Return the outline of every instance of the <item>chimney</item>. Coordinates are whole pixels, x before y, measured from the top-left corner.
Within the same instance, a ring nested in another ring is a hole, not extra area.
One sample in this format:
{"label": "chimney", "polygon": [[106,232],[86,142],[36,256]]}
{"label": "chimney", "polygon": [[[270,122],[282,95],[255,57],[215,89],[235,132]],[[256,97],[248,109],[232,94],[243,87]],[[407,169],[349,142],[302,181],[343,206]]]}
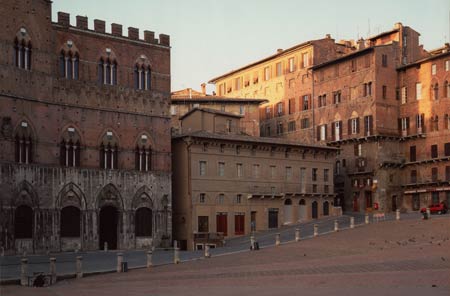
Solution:
{"label": "chimney", "polygon": [[77,28],[87,30],[88,28],[88,18],[84,16],[76,16],[76,24]]}
{"label": "chimney", "polygon": [[111,26],[111,34],[115,36],[122,36],[122,25],[120,24],[112,23]]}
{"label": "chimney", "polygon": [[326,34],[325,38],[326,36],[326,39],[331,39],[331,34]]}
{"label": "chimney", "polygon": [[360,50],[364,49],[365,47],[365,40],[362,38],[358,40],[357,43],[357,49]]}
{"label": "chimney", "polygon": [[203,95],[206,95],[206,85],[207,84],[203,83],[201,85],[201,90]]}
{"label": "chimney", "polygon": [[94,31],[101,33],[105,33],[105,22],[106,21],[102,20],[95,19],[94,22]]}
{"label": "chimney", "polygon": [[278,50],[277,48],[277,53],[279,53],[283,52],[283,49],[279,48]]}
{"label": "chimney", "polygon": [[58,24],[63,25],[61,26],[69,27],[70,25],[70,14],[63,12],[58,12]]}

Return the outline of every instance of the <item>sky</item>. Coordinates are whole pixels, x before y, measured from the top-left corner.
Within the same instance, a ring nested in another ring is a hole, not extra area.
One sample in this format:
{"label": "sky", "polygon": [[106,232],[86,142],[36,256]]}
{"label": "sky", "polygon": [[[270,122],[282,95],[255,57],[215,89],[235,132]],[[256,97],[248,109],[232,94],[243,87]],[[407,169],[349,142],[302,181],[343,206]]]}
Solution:
{"label": "sky", "polygon": [[[273,54],[279,49],[285,49],[306,41],[321,38],[330,33],[335,40],[364,38],[392,29],[396,22],[401,22],[421,33],[420,43],[428,50],[443,46],[445,42],[449,42],[450,30],[450,1],[446,0],[378,0],[374,1],[358,0],[316,0],[312,1],[296,0],[229,0],[225,1],[213,0],[131,0],[127,1],[105,0],[53,0],[53,20],[56,21],[58,11],[63,11],[71,14],[71,22],[74,26],[76,15],[89,16],[89,28],[93,28],[93,19],[101,19],[106,21],[106,31],[110,33],[110,24],[114,22],[123,25],[125,36],[129,27],[140,28],[141,39],[144,30],[154,31],[156,38],[160,33],[171,35],[171,63],[172,91],[190,87],[200,91],[200,83],[206,83],[211,79]],[[214,85],[208,85],[207,90],[209,94],[215,89]]]}

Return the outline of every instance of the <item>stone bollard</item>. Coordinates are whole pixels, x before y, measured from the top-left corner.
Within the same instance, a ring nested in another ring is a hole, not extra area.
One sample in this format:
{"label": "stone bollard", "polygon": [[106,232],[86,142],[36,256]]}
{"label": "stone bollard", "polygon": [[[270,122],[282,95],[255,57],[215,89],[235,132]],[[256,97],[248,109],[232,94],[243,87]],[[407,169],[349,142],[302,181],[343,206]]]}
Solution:
{"label": "stone bollard", "polygon": [[319,232],[318,234],[318,224],[314,224],[314,235],[313,233],[314,237],[318,236]]}
{"label": "stone bollard", "polygon": [[280,233],[277,233],[275,237],[275,245],[278,246],[279,246],[281,242],[280,241]]}
{"label": "stone bollard", "polygon": [[367,212],[365,215],[365,224],[369,224],[369,215]]}
{"label": "stone bollard", "polygon": [[77,256],[76,259],[76,276],[77,278],[81,278],[83,277],[82,266],[82,261],[83,257],[81,256]]}
{"label": "stone bollard", "polygon": [[146,266],[147,268],[151,268],[152,266],[152,251],[150,250],[151,251],[147,251],[147,262]]}
{"label": "stone bollard", "polygon": [[355,222],[354,217],[350,217],[350,227],[352,230],[355,226],[354,220]]}
{"label": "stone bollard", "polygon": [[295,240],[296,242],[300,241],[300,230],[301,229],[297,228],[295,230]]}
{"label": "stone bollard", "polygon": [[56,283],[57,279],[56,270],[56,258],[52,257],[50,259],[50,268],[49,272],[51,276],[51,284],[52,284]]}
{"label": "stone bollard", "polygon": [[250,245],[251,243],[250,247],[250,250],[255,250],[255,239],[254,235],[251,235],[250,238]]}
{"label": "stone bollard", "polygon": [[206,258],[210,258],[211,257],[210,252],[210,247],[209,245],[205,245],[204,253],[204,257]]}
{"label": "stone bollard", "polygon": [[[431,215],[430,208],[427,207],[426,210],[427,218],[430,219],[431,219]],[[401,215],[398,213],[396,213],[398,216],[397,220],[401,219],[400,218],[399,216]]]}
{"label": "stone bollard", "polygon": [[335,220],[334,223],[334,231],[337,232],[339,231],[339,224],[338,220]]}
{"label": "stone bollard", "polygon": [[179,250],[177,242],[178,241],[174,241],[174,264],[176,264],[180,263],[180,259]]}
{"label": "stone bollard", "polygon": [[20,282],[21,286],[28,286],[28,259],[26,258],[22,258],[21,261],[21,275]]}
{"label": "stone bollard", "polygon": [[118,273],[122,272],[123,255],[123,254],[124,253],[117,253],[117,266],[116,270]]}
{"label": "stone bollard", "polygon": [[108,251],[108,243],[106,242],[104,242],[104,250],[105,252]]}

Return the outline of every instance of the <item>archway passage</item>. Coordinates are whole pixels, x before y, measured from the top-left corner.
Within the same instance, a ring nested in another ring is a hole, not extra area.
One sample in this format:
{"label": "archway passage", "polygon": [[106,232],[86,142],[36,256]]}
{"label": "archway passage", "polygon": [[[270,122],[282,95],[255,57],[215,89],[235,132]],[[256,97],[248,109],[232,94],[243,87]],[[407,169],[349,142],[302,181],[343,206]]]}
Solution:
{"label": "archway passage", "polygon": [[311,209],[312,207],[312,217],[313,219],[317,219],[318,217],[318,205],[317,201],[313,201],[315,202],[312,202]]}
{"label": "archway passage", "polygon": [[323,214],[324,216],[328,216],[329,214],[329,202],[327,201],[326,200],[323,204]]}
{"label": "archway passage", "polygon": [[104,248],[104,244],[106,241],[108,245],[108,249],[117,249],[117,243],[118,221],[118,211],[116,207],[112,206],[105,206],[101,208],[100,212],[99,235],[99,248],[102,249]]}
{"label": "archway passage", "polygon": [[24,205],[17,207],[15,211],[15,219],[14,223],[15,237],[17,239],[30,239],[32,238],[33,228],[33,211],[31,207]]}
{"label": "archway passage", "polygon": [[286,199],[284,203],[284,223],[287,224],[292,223],[292,200],[290,199]]}
{"label": "archway passage", "polygon": [[60,232],[61,237],[80,237],[80,211],[77,207],[71,206],[66,206],[68,207],[64,207],[61,211],[61,228]]}

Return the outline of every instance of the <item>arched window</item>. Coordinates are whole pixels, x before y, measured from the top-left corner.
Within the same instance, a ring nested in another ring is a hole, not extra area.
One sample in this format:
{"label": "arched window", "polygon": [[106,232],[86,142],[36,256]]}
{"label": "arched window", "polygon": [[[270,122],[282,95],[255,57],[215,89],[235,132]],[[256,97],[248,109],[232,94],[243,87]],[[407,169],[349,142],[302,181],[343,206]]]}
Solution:
{"label": "arched window", "polygon": [[434,100],[438,100],[439,98],[439,86],[437,82],[433,87],[433,98]]}
{"label": "arched window", "polygon": [[151,88],[151,70],[150,66],[142,65],[137,65],[139,64],[135,65],[134,73],[135,89],[146,90],[150,90]]}
{"label": "arched window", "polygon": [[19,163],[26,164],[32,163],[33,159],[33,142],[31,130],[26,121],[22,121],[16,132],[15,139],[15,161]]}
{"label": "arched window", "polygon": [[80,167],[80,154],[81,150],[80,145],[80,138],[74,127],[70,127],[63,133],[63,138],[60,144],[60,165],[67,167]]}
{"label": "arched window", "polygon": [[284,203],[284,205],[292,205],[292,200],[290,199],[286,199]]}
{"label": "arched window", "polygon": [[306,205],[305,201],[306,200],[302,199],[299,201],[299,205]]}
{"label": "arched window", "polygon": [[80,212],[79,208],[72,206],[66,206],[68,207],[64,207],[61,211],[60,232],[61,237],[80,237]]}
{"label": "arched window", "polygon": [[15,211],[15,218],[14,222],[15,238],[18,239],[25,239],[32,238],[33,228],[33,211],[31,207],[24,205],[20,205],[22,206],[17,207]]}
{"label": "arched window", "polygon": [[152,150],[149,144],[148,137],[148,136],[144,134],[142,135],[141,135],[139,140],[136,146],[135,153],[135,169],[139,171],[151,171],[152,169]]}
{"label": "arched window", "polygon": [[137,209],[135,216],[135,236],[138,237],[151,237],[152,235],[152,218],[153,220],[152,210],[148,208],[144,207]]}
{"label": "arched window", "polygon": [[107,131],[103,138],[102,142],[100,145],[100,167],[104,169],[118,169],[118,159],[119,155],[118,150],[118,142],[112,131]]}
{"label": "arched window", "polygon": [[24,38],[18,39],[17,37],[14,42],[14,54],[16,68],[17,67],[24,69],[29,70],[31,69],[31,60],[32,48],[31,41],[26,41],[25,38],[27,36],[26,30],[23,27],[21,30],[21,34]]}
{"label": "arched window", "polygon": [[111,85],[117,85],[117,63],[114,59],[106,58],[105,60],[101,58],[98,65],[98,80],[100,84]]}
{"label": "arched window", "polygon": [[69,79],[78,79],[79,71],[78,66],[79,68],[79,57],[78,53],[74,53],[74,54],[70,51],[66,53],[63,49],[60,54],[59,62],[60,76]]}

